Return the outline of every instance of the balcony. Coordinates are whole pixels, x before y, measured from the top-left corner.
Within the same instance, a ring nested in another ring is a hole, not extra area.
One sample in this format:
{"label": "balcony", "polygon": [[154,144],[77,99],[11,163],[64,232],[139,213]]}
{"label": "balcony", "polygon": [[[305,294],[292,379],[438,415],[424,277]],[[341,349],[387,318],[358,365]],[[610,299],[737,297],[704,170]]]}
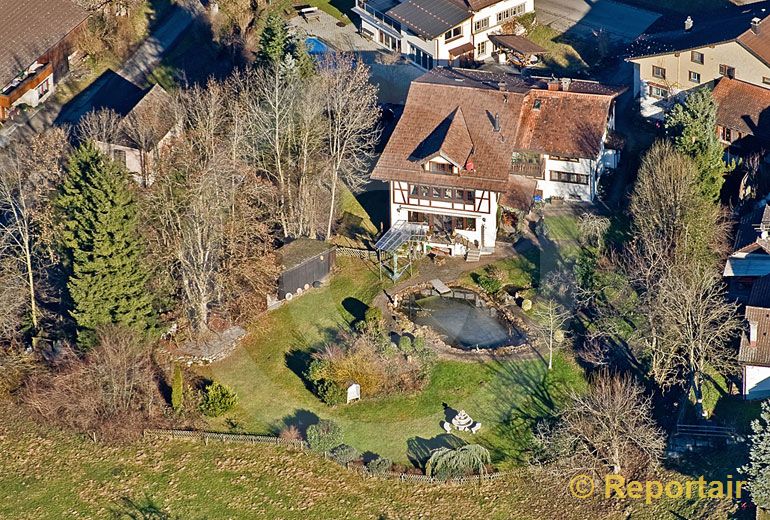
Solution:
{"label": "balcony", "polygon": [[540,154],[524,152],[514,152],[512,160],[510,173],[523,176],[540,179],[544,178],[545,168],[545,162]]}
{"label": "balcony", "polygon": [[52,63],[41,64],[31,67],[5,87],[0,93],[0,107],[9,108],[26,93],[42,84],[48,78],[53,74]]}

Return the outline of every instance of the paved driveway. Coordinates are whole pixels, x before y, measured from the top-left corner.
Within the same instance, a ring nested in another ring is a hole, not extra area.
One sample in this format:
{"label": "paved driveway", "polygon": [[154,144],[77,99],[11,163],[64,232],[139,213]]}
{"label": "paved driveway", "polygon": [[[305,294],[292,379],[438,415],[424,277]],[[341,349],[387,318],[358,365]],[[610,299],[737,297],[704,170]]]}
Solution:
{"label": "paved driveway", "polygon": [[535,5],[538,21],[542,24],[548,25],[561,32],[573,32],[577,35],[590,36],[593,31],[604,28],[614,40],[632,41],[659,18],[661,14],[630,6],[611,0],[536,0]]}

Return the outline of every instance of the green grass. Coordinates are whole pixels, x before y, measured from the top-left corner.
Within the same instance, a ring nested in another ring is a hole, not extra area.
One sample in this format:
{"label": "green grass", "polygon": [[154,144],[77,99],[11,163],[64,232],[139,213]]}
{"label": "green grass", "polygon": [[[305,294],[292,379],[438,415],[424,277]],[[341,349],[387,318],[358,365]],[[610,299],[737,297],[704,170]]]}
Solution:
{"label": "green grass", "polygon": [[151,503],[180,519],[235,519],[380,518],[456,518],[459,510],[464,518],[517,519],[559,518],[569,520],[633,518],[647,520],[663,518],[726,518],[726,504],[710,500],[695,504],[671,499],[648,507],[641,500],[615,504],[600,500],[575,500],[548,491],[544,481],[523,471],[501,480],[461,487],[410,485],[376,479],[363,479],[316,455],[295,453],[275,446],[142,440],[126,445],[95,444],[85,437],[45,428],[22,418],[12,403],[0,402],[0,452],[4,453],[0,473],[0,517],[18,519],[61,518],[111,518],[113,512],[134,513],[130,518],[150,518],[126,507],[124,498],[143,504]]}
{"label": "green grass", "polygon": [[546,25],[536,25],[527,34],[527,38],[546,49],[549,53],[542,56],[540,65],[544,66],[554,73],[567,74],[573,74],[579,71],[586,70],[588,65],[575,48],[568,42],[562,41],[562,33]]}
{"label": "green grass", "polygon": [[[442,402],[456,409],[463,408],[484,425],[479,436],[459,434],[466,442],[479,441],[492,448],[497,461],[518,459],[527,436],[519,419],[551,413],[569,389],[582,381],[582,370],[564,358],[558,361],[556,371],[547,374],[541,362],[501,362],[489,363],[441,361],[434,368],[428,386],[421,392],[367,400],[348,406],[329,407],[319,401],[306,387],[300,375],[306,365],[310,351],[332,338],[336,330],[349,326],[359,316],[380,288],[375,273],[361,261],[343,260],[329,287],[310,292],[269,315],[252,329],[252,334],[241,348],[226,360],[206,368],[205,375],[233,387],[239,393],[240,403],[233,417],[248,431],[259,433],[276,433],[286,424],[331,417],[345,429],[346,441],[362,451],[371,451],[404,463],[408,462],[409,456],[442,442],[440,422],[445,419]],[[505,439],[520,439],[522,444],[506,443]],[[223,427],[224,422],[215,422],[214,426]]]}
{"label": "green grass", "polygon": [[314,6],[336,18],[342,22],[348,24],[352,23],[349,17],[351,10],[354,6],[353,0],[308,0],[307,4]]}

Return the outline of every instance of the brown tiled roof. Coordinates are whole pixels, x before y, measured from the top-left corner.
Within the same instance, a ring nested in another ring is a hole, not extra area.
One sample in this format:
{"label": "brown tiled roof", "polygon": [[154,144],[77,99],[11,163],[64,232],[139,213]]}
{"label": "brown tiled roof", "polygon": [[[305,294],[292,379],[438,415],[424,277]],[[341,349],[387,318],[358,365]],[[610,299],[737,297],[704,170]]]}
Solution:
{"label": "brown tiled roof", "polygon": [[23,70],[27,68],[85,20],[88,14],[69,0],[0,0],[0,88],[8,84]]}
{"label": "brown tiled roof", "polygon": [[[594,158],[598,153],[613,98],[623,90],[583,81],[572,81],[568,91],[547,91],[547,81],[540,79],[524,79],[516,75],[438,68],[413,81],[402,116],[372,174],[373,179],[396,180],[505,192],[512,167],[513,151],[528,151],[573,157]],[[414,158],[425,141],[430,141],[436,129],[460,107],[473,147],[469,159],[474,164],[471,170],[462,169],[458,177],[426,172]],[[499,131],[494,128],[497,118]]]}
{"label": "brown tiled roof", "polygon": [[450,57],[459,57],[474,50],[474,45],[470,41],[455,47],[448,50]]}
{"label": "brown tiled roof", "polygon": [[537,186],[537,180],[535,179],[518,175],[510,175],[508,183],[505,190],[502,195],[500,201],[500,205],[507,208],[512,208],[527,209],[531,206]]}
{"label": "brown tiled roof", "polygon": [[461,108],[459,106],[436,127],[417,148],[414,153],[412,159],[422,164],[426,161],[439,155],[460,168],[464,168],[467,160],[473,150],[473,143]]}
{"label": "brown tiled roof", "polygon": [[749,338],[744,334],[741,340],[739,355],[739,361],[745,364],[770,366],[770,275],[765,275],[754,282],[745,312],[745,317],[747,322],[756,324],[757,330],[757,340],[753,343],[749,342]]}
{"label": "brown tiled roof", "polygon": [[[765,88],[734,79],[723,77],[719,81],[713,91],[713,97],[718,106],[717,117],[718,124],[740,132],[745,135],[750,135],[770,141],[770,89]],[[770,34],[770,26],[767,30]]]}
{"label": "brown tiled roof", "polygon": [[757,33],[752,28],[745,31],[737,38],[737,42],[759,59],[770,67],[770,21],[767,21],[770,17],[766,16],[759,21]]}
{"label": "brown tiled roof", "polygon": [[542,54],[548,51],[525,37],[512,34],[490,34],[489,39],[496,45],[519,52],[523,54]]}

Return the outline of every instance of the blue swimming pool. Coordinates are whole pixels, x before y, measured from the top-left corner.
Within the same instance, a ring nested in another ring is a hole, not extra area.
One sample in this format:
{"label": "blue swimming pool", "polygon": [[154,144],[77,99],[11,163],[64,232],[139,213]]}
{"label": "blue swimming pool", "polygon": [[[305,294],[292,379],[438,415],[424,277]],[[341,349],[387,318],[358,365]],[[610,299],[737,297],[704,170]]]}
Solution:
{"label": "blue swimming pool", "polygon": [[318,38],[310,36],[306,38],[305,42],[308,49],[309,54],[314,55],[321,55],[329,52],[329,48],[327,44]]}

